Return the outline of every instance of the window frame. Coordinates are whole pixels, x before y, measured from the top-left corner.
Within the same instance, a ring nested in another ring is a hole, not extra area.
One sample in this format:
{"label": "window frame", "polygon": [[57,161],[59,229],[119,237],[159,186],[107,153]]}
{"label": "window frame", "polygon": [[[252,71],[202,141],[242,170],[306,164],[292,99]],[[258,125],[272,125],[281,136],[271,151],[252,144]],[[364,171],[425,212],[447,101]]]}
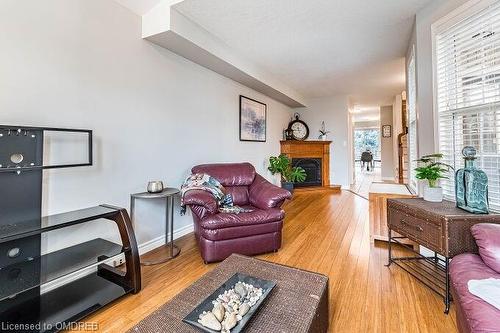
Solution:
{"label": "window frame", "polygon": [[[418,159],[419,150],[418,139],[418,125],[417,98],[418,93],[417,80],[417,68],[416,49],[414,43],[411,47],[410,57],[406,64],[407,87],[406,91],[407,113],[407,126],[408,130],[407,134],[408,150],[408,186],[413,193],[418,194],[418,180],[411,177],[415,174],[412,167],[412,160]],[[415,142],[413,143],[411,139],[411,128],[412,124],[411,117],[412,106],[415,114],[415,134]],[[413,80],[414,92],[414,96],[413,107],[411,104],[410,80]],[[415,152],[416,156],[412,156],[411,151],[411,145],[415,144]],[[410,77],[410,66],[413,62],[413,77]]]}
{"label": "window frame", "polygon": [[438,81],[437,46],[437,39],[439,35],[460,22],[480,12],[498,1],[499,0],[470,0],[447,15],[438,20],[431,25],[432,55],[432,70],[433,112],[434,134],[434,145],[438,150],[440,146],[440,122],[438,88]]}

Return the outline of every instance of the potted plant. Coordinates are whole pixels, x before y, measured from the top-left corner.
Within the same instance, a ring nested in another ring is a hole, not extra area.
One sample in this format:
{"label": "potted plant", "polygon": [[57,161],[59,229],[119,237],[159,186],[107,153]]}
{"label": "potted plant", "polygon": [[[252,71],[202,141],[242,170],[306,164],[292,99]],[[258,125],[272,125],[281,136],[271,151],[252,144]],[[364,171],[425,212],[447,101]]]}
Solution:
{"label": "potted plant", "polygon": [[320,135],[319,134],[319,139],[325,141],[327,140],[327,136],[330,131],[327,131],[325,128],[325,123],[326,122],[322,121],[321,127],[319,131]]}
{"label": "potted plant", "polygon": [[440,161],[444,155],[440,153],[436,153],[434,154],[426,155],[417,160],[419,166],[415,169],[416,173],[416,178],[422,180],[427,180],[428,186],[424,187],[423,199],[432,202],[442,202],[443,198],[443,189],[439,185],[439,180],[448,178],[446,175],[453,167]]}
{"label": "potted plant", "polygon": [[297,183],[304,182],[306,178],[306,174],[305,170],[301,167],[292,167],[290,159],[284,154],[280,154],[279,156],[271,156],[269,159],[269,165],[268,169],[273,175],[279,173],[281,176],[281,184],[282,188],[289,190],[291,192],[293,192],[294,185],[292,184]]}

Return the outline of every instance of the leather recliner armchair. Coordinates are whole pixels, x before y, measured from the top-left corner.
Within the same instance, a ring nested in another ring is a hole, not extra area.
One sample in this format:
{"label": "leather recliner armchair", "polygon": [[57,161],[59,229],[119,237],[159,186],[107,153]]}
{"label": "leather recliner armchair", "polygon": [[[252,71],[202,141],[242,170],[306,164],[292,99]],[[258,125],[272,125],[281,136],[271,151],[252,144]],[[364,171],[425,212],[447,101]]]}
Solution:
{"label": "leather recliner armchair", "polygon": [[233,253],[252,255],[275,251],[281,247],[283,221],[285,214],[281,207],[285,200],[291,198],[291,193],[270,183],[257,173],[250,163],[229,163],[227,164],[209,164],[199,165],[192,168],[192,173],[205,173],[217,179],[233,197],[234,204],[245,208],[252,209],[252,212],[243,212],[238,214],[222,213],[218,212],[218,204],[210,192],[199,190],[192,190],[185,193],[184,204],[192,210],[195,233],[204,263],[222,261]]}

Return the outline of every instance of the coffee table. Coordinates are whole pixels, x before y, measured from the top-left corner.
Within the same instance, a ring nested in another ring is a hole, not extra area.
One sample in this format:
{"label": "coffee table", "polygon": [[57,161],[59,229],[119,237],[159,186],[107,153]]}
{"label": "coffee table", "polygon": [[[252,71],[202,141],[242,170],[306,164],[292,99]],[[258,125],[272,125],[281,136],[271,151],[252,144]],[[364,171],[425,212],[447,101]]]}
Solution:
{"label": "coffee table", "polygon": [[279,332],[302,333],[306,332],[323,333],[328,331],[329,312],[328,307],[328,277],[321,274],[302,270],[236,254],[234,254],[218,265],[213,271],[206,274],[167,303],[162,306],[131,329],[128,333],[179,332],[200,332],[199,330],[183,322],[182,319],[224,282],[237,272],[264,279],[275,281],[277,284],[268,298],[247,325],[245,331],[249,333],[270,333]]}

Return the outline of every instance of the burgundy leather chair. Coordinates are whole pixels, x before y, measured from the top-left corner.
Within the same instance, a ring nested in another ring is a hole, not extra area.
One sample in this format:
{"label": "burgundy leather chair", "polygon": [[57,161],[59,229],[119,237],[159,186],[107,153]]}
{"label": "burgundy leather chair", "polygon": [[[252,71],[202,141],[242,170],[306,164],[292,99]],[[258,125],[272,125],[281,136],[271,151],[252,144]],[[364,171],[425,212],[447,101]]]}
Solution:
{"label": "burgundy leather chair", "polygon": [[455,256],[450,263],[450,272],[451,288],[454,302],[456,306],[457,320],[457,324],[458,328],[461,333],[500,332],[500,311],[480,298],[470,293],[468,289],[468,281],[492,278],[500,279],[500,225],[483,223],[471,226],[471,231],[479,249],[479,255],[470,253],[466,253]]}
{"label": "burgundy leather chair", "polygon": [[270,183],[257,173],[251,163],[238,163],[236,164],[209,164],[199,165],[192,168],[192,173],[205,173],[217,179],[226,189],[228,193],[232,194],[234,204],[243,207],[252,209],[254,211],[236,214],[218,213],[218,204],[210,192],[199,190],[192,190],[185,193],[184,203],[189,207],[193,214],[195,233],[204,263],[222,261],[233,253],[252,255],[275,251],[281,247],[282,231],[283,220],[285,215],[284,211],[280,208],[284,201],[291,198],[291,193]]}

